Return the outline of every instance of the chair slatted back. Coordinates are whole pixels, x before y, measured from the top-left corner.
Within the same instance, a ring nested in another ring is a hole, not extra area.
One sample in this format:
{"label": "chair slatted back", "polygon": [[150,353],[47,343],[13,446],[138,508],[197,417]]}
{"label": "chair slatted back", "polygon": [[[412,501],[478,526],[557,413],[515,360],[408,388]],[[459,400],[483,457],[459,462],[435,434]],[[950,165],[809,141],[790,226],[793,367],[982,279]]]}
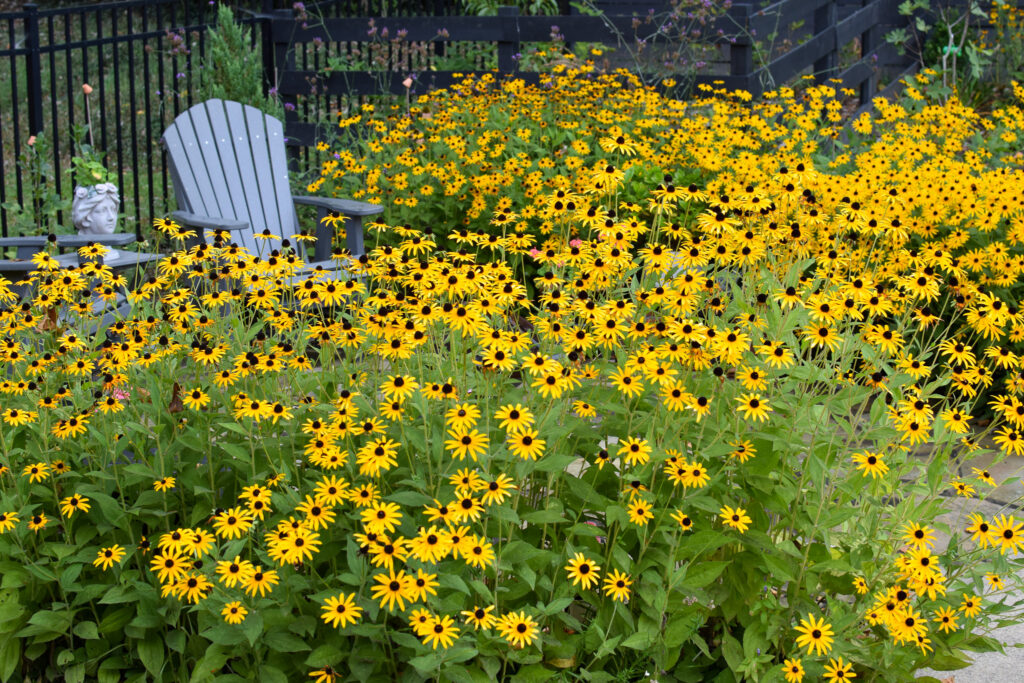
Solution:
{"label": "chair slatted back", "polygon": [[253,107],[235,102],[212,99],[193,106],[178,116],[165,132],[162,140],[168,152],[174,189],[179,209],[206,216],[246,221],[251,229],[232,232],[232,240],[255,254],[265,255],[281,245],[276,241],[255,239],[254,235],[267,230],[281,239],[296,234],[298,223],[290,189],[282,123]]}

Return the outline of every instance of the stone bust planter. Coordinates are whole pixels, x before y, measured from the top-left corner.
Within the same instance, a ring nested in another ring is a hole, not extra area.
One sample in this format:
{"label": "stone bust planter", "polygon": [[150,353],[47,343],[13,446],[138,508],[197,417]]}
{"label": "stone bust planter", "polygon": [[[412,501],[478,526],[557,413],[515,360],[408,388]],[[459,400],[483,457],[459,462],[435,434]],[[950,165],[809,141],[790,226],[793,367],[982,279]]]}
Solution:
{"label": "stone bust planter", "polygon": [[[103,183],[93,186],[75,186],[71,211],[72,223],[80,235],[109,235],[116,231],[120,198],[117,186],[111,183]],[[112,249],[104,257],[105,263],[118,259],[118,251]]]}

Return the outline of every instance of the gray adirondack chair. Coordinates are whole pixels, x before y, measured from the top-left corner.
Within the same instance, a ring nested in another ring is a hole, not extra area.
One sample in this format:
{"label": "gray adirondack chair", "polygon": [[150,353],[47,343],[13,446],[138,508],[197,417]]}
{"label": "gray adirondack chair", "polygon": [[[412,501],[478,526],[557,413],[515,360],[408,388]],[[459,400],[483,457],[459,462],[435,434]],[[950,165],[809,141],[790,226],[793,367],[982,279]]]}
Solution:
{"label": "gray adirondack chair", "polygon": [[[285,239],[300,232],[295,206],[299,204],[317,206],[321,220],[329,212],[344,214],[347,246],[354,258],[364,254],[362,217],[382,213],[382,206],[357,201],[323,197],[293,196],[290,189],[283,126],[280,121],[248,105],[219,99],[211,99],[192,107],[178,116],[161,137],[170,161],[171,175],[179,210],[170,214],[179,224],[198,229],[230,231],[231,241],[262,257],[280,246],[279,242],[255,238],[257,234],[269,234]],[[333,228],[318,219],[315,248],[304,256],[308,266],[334,269],[337,265],[330,260]]]}

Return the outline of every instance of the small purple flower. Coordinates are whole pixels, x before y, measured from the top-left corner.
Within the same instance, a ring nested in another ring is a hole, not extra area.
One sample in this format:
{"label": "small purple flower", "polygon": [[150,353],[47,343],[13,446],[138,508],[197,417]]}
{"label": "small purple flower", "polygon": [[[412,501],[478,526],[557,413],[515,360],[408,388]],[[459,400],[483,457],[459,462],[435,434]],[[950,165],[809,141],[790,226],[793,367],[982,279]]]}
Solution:
{"label": "small purple flower", "polygon": [[294,104],[290,102],[288,102],[284,104],[284,109],[287,111],[295,111],[296,108]]}
{"label": "small purple flower", "polygon": [[176,79],[181,79],[185,77],[185,74],[182,72],[178,72],[175,76]]}

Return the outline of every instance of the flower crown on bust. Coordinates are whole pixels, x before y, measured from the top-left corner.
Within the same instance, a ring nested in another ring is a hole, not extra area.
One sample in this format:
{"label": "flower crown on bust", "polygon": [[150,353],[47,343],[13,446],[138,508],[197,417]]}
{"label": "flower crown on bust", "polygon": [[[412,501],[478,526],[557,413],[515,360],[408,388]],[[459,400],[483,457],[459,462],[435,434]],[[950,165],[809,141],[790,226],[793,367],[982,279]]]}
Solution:
{"label": "flower crown on bust", "polygon": [[81,186],[76,187],[75,192],[76,198],[81,199],[103,194],[112,195],[119,200],[118,193],[118,189],[116,185],[112,183],[102,183],[97,185],[85,187]]}

